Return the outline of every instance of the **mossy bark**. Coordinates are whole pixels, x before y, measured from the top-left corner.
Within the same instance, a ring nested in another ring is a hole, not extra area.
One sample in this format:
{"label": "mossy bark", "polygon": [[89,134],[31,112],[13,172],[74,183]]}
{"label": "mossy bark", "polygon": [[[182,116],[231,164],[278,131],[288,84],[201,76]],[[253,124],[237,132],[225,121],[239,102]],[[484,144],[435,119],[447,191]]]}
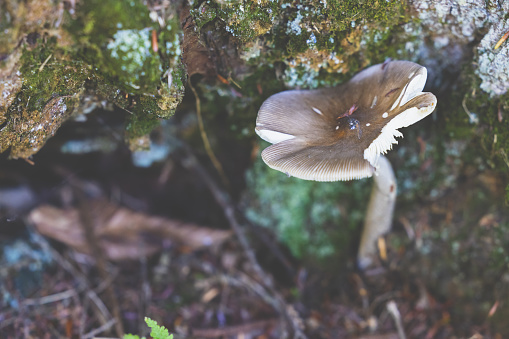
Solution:
{"label": "mossy bark", "polygon": [[144,137],[149,131],[147,122],[153,127],[158,118],[168,118],[174,113],[184,94],[185,69],[180,60],[180,41],[181,31],[176,16],[154,16],[162,19],[156,22],[150,18],[150,10],[139,1],[94,1],[80,2],[76,8],[66,8],[63,1],[34,1],[25,2],[7,1],[2,3],[3,44],[0,48],[2,84],[2,98],[0,102],[0,153],[9,150],[10,158],[27,158],[37,152],[65,121],[74,115],[82,113],[81,103],[85,97],[112,102],[132,114],[126,134],[129,145],[140,145],[135,139]]}

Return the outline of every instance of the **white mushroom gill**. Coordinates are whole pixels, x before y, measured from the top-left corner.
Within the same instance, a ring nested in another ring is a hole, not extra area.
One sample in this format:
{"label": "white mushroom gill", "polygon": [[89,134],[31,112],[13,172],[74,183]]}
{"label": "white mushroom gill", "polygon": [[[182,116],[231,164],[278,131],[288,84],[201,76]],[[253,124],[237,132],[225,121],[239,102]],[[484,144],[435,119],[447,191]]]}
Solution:
{"label": "white mushroom gill", "polygon": [[374,168],[378,167],[378,161],[380,154],[385,154],[392,149],[393,145],[398,143],[395,137],[403,137],[403,134],[397,129],[407,127],[419,121],[434,111],[435,107],[435,102],[431,102],[429,105],[421,108],[415,107],[411,107],[393,118],[383,127],[379,136],[370,144],[368,148],[364,150],[364,157]]}

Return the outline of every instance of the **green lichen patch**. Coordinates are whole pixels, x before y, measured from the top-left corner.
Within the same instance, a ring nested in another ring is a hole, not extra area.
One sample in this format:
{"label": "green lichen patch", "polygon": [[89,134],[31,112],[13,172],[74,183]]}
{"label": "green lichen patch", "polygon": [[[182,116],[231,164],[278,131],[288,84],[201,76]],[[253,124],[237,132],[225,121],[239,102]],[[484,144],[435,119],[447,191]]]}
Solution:
{"label": "green lichen patch", "polygon": [[109,54],[107,58],[109,67],[108,70],[122,82],[136,90],[140,89],[144,91],[153,89],[148,88],[149,84],[157,83],[161,72],[159,56],[156,54],[152,55],[151,50],[151,28],[146,28],[140,30],[132,29],[118,30],[113,36],[107,47]]}
{"label": "green lichen patch", "polygon": [[[365,180],[350,182],[337,182],[325,183],[289,178],[285,174],[271,169],[258,157],[251,170],[247,172],[247,197],[250,206],[246,212],[249,219],[256,223],[273,229],[280,240],[287,245],[295,256],[314,262],[322,262],[333,257],[348,256],[352,245],[356,243],[355,239],[361,226],[363,211],[367,206],[367,201],[371,181]],[[268,145],[263,142],[263,147]]]}

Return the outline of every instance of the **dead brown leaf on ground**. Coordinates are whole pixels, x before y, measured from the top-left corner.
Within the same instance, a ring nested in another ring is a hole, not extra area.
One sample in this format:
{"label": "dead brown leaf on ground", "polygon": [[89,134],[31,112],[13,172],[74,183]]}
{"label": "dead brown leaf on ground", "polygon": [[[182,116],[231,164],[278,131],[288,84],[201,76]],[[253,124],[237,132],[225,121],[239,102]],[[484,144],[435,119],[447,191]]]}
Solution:
{"label": "dead brown leaf on ground", "polygon": [[[108,259],[117,261],[122,260],[136,259],[142,256],[149,256],[161,250],[164,241],[170,241],[189,250],[195,250],[205,247],[219,244],[231,236],[231,231],[211,229],[191,223],[139,213],[102,200],[90,203],[95,235],[99,239]],[[64,243],[79,252],[90,253],[89,246],[85,239],[78,209],[62,209],[47,205],[43,205],[33,210],[29,215],[29,219],[41,234]]]}

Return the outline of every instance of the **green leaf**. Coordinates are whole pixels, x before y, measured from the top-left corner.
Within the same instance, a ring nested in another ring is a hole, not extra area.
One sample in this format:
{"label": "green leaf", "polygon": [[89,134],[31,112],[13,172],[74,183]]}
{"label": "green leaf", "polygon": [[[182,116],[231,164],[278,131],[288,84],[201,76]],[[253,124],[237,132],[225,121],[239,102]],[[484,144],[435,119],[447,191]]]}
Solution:
{"label": "green leaf", "polygon": [[[139,339],[141,338],[137,335],[129,334],[124,334],[123,339]],[[144,337],[140,339],[145,339],[145,337]]]}
{"label": "green leaf", "polygon": [[170,335],[167,329],[163,326],[159,326],[156,321],[153,320],[147,317],[145,317],[145,321],[147,324],[152,330],[150,334],[154,339],[173,339],[173,335]]}

